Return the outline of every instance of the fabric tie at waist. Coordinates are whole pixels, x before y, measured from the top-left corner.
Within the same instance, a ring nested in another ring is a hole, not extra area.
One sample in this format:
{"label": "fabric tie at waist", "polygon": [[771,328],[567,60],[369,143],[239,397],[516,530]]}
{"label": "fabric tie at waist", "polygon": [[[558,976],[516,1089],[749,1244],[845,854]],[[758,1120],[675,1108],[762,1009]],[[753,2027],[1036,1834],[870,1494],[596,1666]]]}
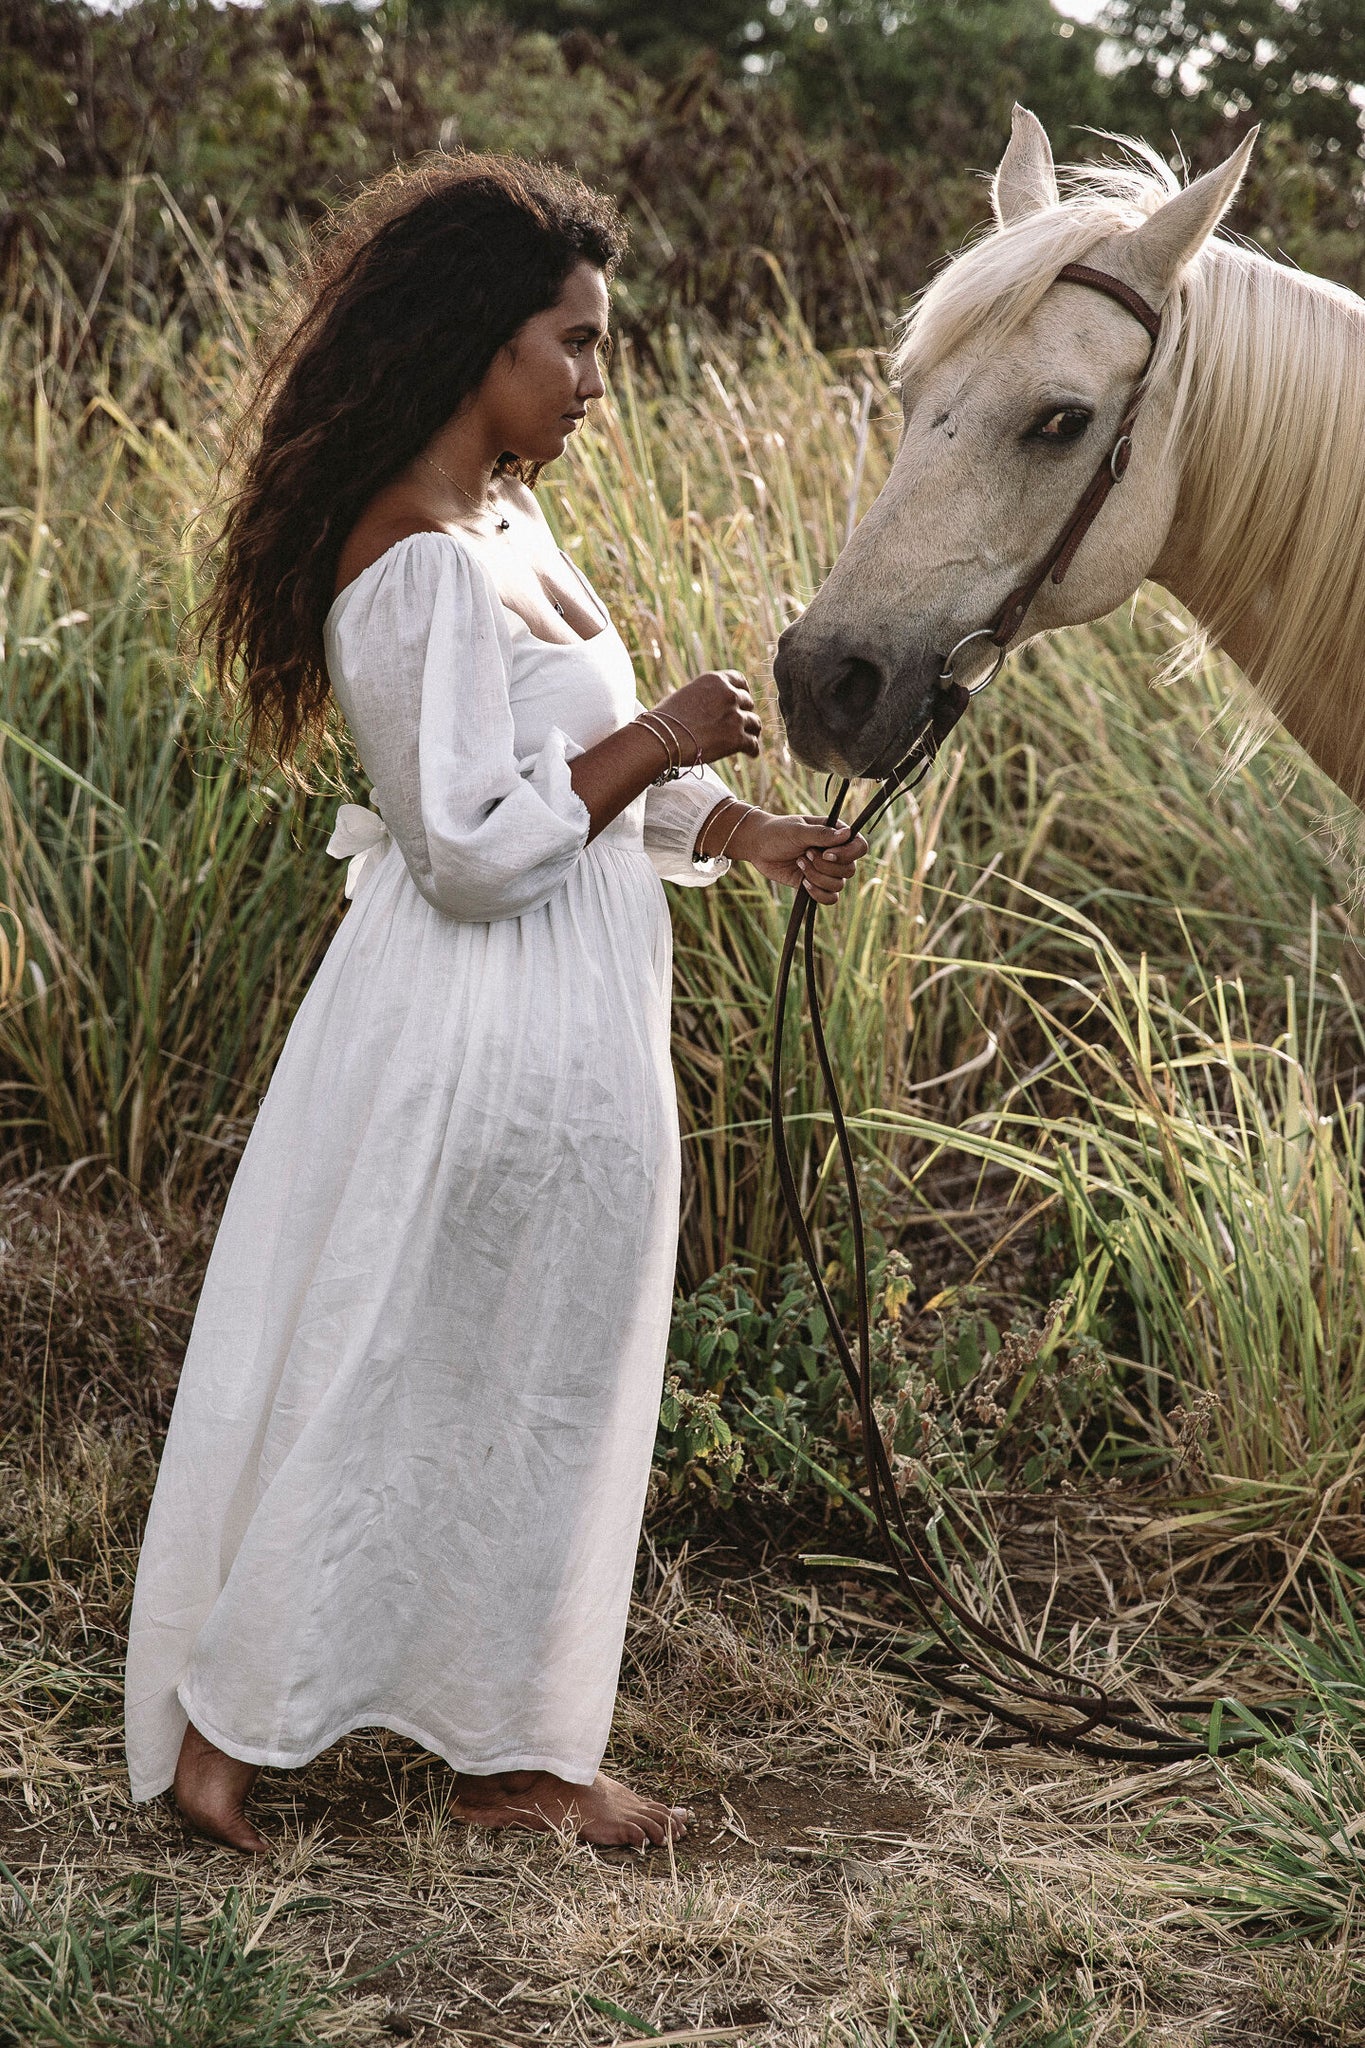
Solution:
{"label": "fabric tie at waist", "polygon": [[338,811],[335,828],[326,848],[328,855],[348,861],[344,893],[348,900],[352,898],[363,875],[371,864],[381,860],[391,844],[391,836],[377,809],[343,802]]}

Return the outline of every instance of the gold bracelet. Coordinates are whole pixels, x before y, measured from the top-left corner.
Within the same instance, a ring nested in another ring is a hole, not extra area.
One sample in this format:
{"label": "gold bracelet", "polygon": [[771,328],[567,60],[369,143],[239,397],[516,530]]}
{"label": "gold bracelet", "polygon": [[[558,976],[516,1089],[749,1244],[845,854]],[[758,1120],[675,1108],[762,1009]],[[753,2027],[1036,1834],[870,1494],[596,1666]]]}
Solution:
{"label": "gold bracelet", "polygon": [[748,815],[756,814],[754,808],[746,803],[740,803],[740,814],[727,836],[718,854],[712,857],[719,859],[723,859],[727,857],[729,847],[734,837]]}
{"label": "gold bracelet", "polygon": [[652,724],[647,722],[644,715],[640,715],[632,722],[655,739],[664,751],[667,767],[663,774],[652,782],[651,786],[673,777],[677,772],[672,751],[660,733]]}
{"label": "gold bracelet", "polygon": [[[688,771],[694,773],[700,778],[704,771],[702,748],[689,727],[675,714],[659,712],[653,714],[661,722],[669,727],[676,725],[687,735],[695,750],[695,757]],[[679,759],[681,762],[681,750],[679,750]]]}
{"label": "gold bracelet", "polygon": [[679,779],[682,773],[681,753],[670,727],[655,714],[647,711],[641,711],[633,722],[640,725],[659,741],[665,752],[668,765],[652,782],[650,786],[661,786]]}
{"label": "gold bracelet", "polygon": [[701,854],[694,850],[692,857],[694,864],[703,865],[725,858],[729,846],[745,817],[752,812],[753,807],[732,796],[726,796],[717,803],[704,821],[698,837],[702,836],[718,812],[724,809],[727,804],[737,805],[739,813],[719,850],[711,854]]}
{"label": "gold bracelet", "polygon": [[[700,841],[718,813],[722,812],[727,806],[739,802],[734,797],[727,794],[721,797],[707,814],[697,833],[697,841]],[[704,865],[714,859],[716,855],[700,853],[695,842],[692,857],[694,865]]]}

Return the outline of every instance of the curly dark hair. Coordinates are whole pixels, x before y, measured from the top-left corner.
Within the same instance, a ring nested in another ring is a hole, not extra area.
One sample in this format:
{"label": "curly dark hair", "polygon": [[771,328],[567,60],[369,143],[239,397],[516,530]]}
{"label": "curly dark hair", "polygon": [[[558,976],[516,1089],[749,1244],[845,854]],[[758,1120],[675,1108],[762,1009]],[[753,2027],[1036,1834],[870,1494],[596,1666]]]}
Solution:
{"label": "curly dark hair", "polygon": [[[431,156],[385,174],[330,220],[300,271],[279,341],[267,347],[254,396],[233,429],[225,466],[241,475],[215,539],[216,573],[202,608],[198,644],[245,732],[248,760],[272,757],[288,779],[306,787],[304,770],[327,741],[329,694],[322,629],[331,604],[340,551],[366,504],[408,464],[478,386],[499,351],[528,319],[555,304],[571,271],[584,260],[611,276],[625,250],[626,230],[614,202],[553,165],[460,152]],[[535,473],[507,455],[500,466],[533,483]]]}

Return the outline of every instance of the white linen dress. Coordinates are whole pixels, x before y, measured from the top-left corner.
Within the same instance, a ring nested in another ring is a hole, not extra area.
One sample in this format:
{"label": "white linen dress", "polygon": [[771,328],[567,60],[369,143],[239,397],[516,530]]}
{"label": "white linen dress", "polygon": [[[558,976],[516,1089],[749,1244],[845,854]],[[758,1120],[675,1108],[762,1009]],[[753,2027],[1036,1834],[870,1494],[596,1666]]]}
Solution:
{"label": "white linen dress", "polygon": [[127,1660],[126,1731],[132,1797],[145,1801],[170,1785],[187,1718],[228,1754],[261,1766],[298,1767],[359,1726],[392,1728],[469,1773],[543,1767],[576,1784],[592,1782],[608,1736],[665,1359],[678,1228],[679,1144],[669,1041],[671,930],[661,879],[704,883],[729,864],[690,859],[700,823],[726,790],[712,772],[647,791],[593,839],[567,763],[636,714],[632,660],[613,626],[574,644],[546,644],[502,605],[487,570],[458,537],[424,532],[399,541],[340,593],[325,624],[328,671],[383,817],[345,805],[330,850],[351,854],[346,912],[293,1022],[232,1184],[201,1292],[139,1562]]}

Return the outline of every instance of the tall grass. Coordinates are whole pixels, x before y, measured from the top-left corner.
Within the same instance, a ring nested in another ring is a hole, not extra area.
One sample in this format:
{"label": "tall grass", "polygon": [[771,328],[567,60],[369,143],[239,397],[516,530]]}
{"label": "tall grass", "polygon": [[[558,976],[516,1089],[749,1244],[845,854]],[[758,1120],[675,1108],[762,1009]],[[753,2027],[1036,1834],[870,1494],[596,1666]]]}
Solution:
{"label": "tall grass", "polygon": [[[1337,794],[1279,740],[1221,779],[1236,694],[1227,668],[1210,656],[1170,691],[1149,686],[1182,622],[1151,592],[1127,616],[1029,650],[976,710],[931,784],[903,804],[821,939],[836,1057],[873,1148],[869,1176],[887,1214],[969,1199],[977,1179],[1038,1209],[1043,1254],[1070,1294],[1054,1343],[1098,1340],[1128,1374],[1144,1455],[1205,1457],[1204,1483],[1260,1521],[1307,1529],[1359,1514],[1365,1330],[1358,1010],[1365,979],[1349,933],[1350,857],[1330,828]],[[196,322],[126,308],[104,371],[80,398],[43,336],[71,332],[70,289],[52,263],[30,270],[0,332],[0,374],[17,399],[0,430],[0,581],[7,608],[0,721],[0,1116],[14,1163],[69,1167],[184,1198],[219,1186],[241,1144],[293,1010],[343,911],[340,870],[323,853],[337,790],[302,799],[245,781],[200,673],[175,643],[198,586],[182,531],[207,498],[217,433],[258,309],[230,295],[210,247],[186,248]],[[643,376],[624,352],[599,421],[541,488],[559,538],[599,584],[634,651],[646,697],[720,661],[749,671],[766,716],[767,752],[734,779],[759,801],[817,811],[824,790],[784,755],[768,665],[775,636],[807,599],[887,471],[896,433],[875,360],[818,354],[794,313],[738,364],[720,340],[660,343],[668,374]],[[736,1255],[771,1276],[789,1251],[766,1142],[768,1012],[786,902],[743,874],[710,891],[676,891],[676,1057],[688,1144],[682,1276],[693,1285]],[[831,1168],[828,1135],[794,1043],[791,1108],[806,1186],[818,1197]]]}
{"label": "tall grass", "polygon": [[[173,323],[140,329],[130,316],[119,358],[134,363],[130,389],[107,382],[83,405],[42,347],[33,305],[18,302],[0,324],[0,379],[24,400],[6,415],[0,581],[7,603],[0,713],[0,892],[8,941],[8,977],[0,1023],[0,1118],[14,1152],[25,1162],[106,1164],[137,1188],[160,1184],[189,1195],[241,1140],[335,912],[321,845],[302,841],[307,808],[278,788],[251,789],[223,741],[222,722],[193,668],[176,655],[177,625],[196,597],[191,558],[176,544],[212,477],[199,432],[236,355],[234,329],[187,357]],[[65,284],[51,273],[30,279],[32,296],[60,301]],[[70,310],[54,304],[50,326],[61,327]]]}
{"label": "tall grass", "polygon": [[[1100,1338],[1112,1355],[1126,1356],[1193,1488],[1286,1529],[1333,1518],[1358,1533],[1365,1490],[1365,1106],[1323,1075],[1321,995],[1314,959],[1302,990],[1288,977],[1278,1030],[1256,1024],[1246,982],[1207,977],[1182,1004],[1144,958],[1130,963],[1089,916],[1025,886],[1015,921],[1027,940],[1042,928],[1050,952],[1071,934],[1070,972],[998,966],[995,979],[1024,1005],[1045,1049],[1041,1060],[989,1109],[954,1129],[889,1108],[867,1114],[869,1131],[955,1150],[1014,1177],[1052,1218],[1059,1292],[1068,1303],[1035,1367],[1076,1337]],[[1074,1015],[1068,998],[1080,993],[1085,1009]],[[1353,1017],[1348,990],[1334,991]]]}

